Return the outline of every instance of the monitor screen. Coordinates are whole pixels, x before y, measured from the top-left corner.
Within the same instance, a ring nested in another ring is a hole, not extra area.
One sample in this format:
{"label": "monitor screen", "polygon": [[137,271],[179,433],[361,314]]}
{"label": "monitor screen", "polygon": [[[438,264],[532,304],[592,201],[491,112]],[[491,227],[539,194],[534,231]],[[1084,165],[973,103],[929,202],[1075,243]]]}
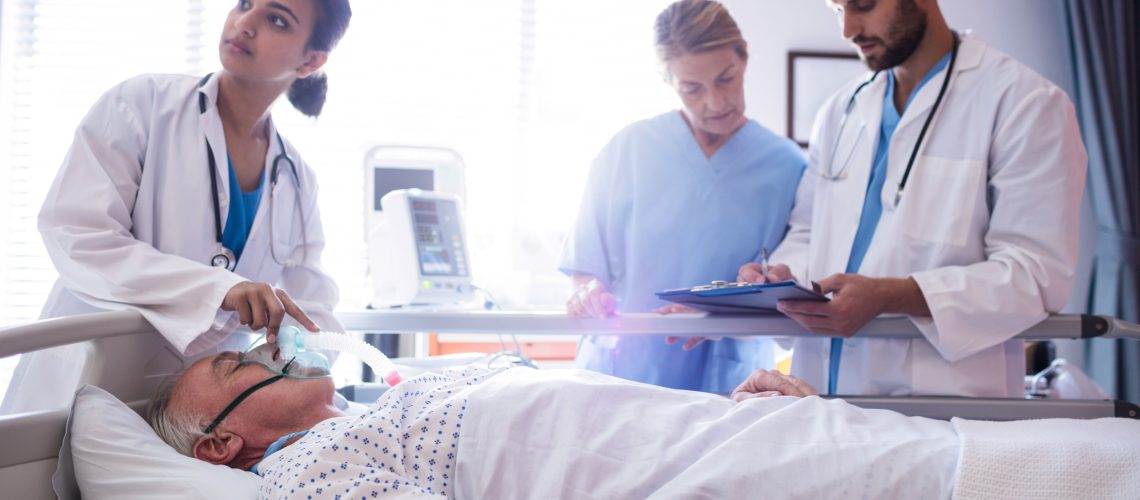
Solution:
{"label": "monitor screen", "polygon": [[393,190],[415,188],[430,192],[434,189],[433,170],[400,168],[378,166],[373,168],[374,178],[374,202],[373,211],[382,211],[381,201],[382,197]]}
{"label": "monitor screen", "polygon": [[421,272],[424,276],[448,276],[465,277],[469,275],[464,257],[466,253],[463,233],[459,218],[458,208],[453,201],[410,198],[412,220],[414,227]]}

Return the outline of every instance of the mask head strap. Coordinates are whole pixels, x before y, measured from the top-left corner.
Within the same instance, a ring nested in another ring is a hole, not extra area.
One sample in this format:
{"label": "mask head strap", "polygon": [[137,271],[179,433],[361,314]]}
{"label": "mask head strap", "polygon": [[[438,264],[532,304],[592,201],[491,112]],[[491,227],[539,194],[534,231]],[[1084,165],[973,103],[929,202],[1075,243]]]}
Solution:
{"label": "mask head strap", "polygon": [[[277,381],[285,377],[284,373],[269,378],[247,389],[240,394],[226,407],[221,411],[203,431],[206,434],[210,434],[223,420],[230,413],[242,402],[256,391]],[[293,360],[285,365],[282,371],[286,373]]]}

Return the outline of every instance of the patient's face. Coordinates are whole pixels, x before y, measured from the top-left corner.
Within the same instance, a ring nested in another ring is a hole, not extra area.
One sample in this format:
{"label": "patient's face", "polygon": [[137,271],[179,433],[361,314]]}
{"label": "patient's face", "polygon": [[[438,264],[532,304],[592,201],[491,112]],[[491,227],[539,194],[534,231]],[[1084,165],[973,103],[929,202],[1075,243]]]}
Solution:
{"label": "patient's face", "polygon": [[[286,377],[257,390],[237,406],[223,421],[222,426],[239,431],[246,429],[252,431],[261,429],[305,424],[313,420],[316,409],[325,408],[332,404],[334,389],[332,380],[328,378],[298,379]],[[244,391],[274,375],[259,365],[250,363],[239,363],[237,352],[227,351],[203,359],[193,364],[176,384],[172,397],[172,403],[209,418],[216,416],[233,400]]]}

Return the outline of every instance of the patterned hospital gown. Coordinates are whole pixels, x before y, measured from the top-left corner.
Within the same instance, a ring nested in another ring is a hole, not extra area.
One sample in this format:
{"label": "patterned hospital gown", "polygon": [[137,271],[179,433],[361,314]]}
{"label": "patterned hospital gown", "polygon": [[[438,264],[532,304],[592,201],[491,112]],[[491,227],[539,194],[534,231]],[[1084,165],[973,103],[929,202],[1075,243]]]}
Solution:
{"label": "patterned hospital gown", "polygon": [[362,416],[329,419],[316,426],[300,440],[265,459],[258,467],[263,476],[260,491],[260,498],[327,498],[331,499],[453,497],[457,447],[468,396],[473,387],[503,369],[490,369],[483,366],[469,366],[462,369],[436,374],[426,374],[405,381],[388,391]]}

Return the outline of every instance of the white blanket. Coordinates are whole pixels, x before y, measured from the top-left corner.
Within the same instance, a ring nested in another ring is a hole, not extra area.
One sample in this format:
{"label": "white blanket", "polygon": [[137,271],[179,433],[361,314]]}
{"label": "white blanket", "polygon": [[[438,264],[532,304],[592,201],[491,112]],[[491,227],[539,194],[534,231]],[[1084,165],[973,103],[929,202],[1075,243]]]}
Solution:
{"label": "white blanket", "polygon": [[861,409],[840,401],[784,397],[754,399],[738,404],[718,396],[657,388],[583,371],[535,371],[515,369],[490,378],[469,395],[468,414],[460,434],[455,495],[459,498],[485,499],[596,498],[949,498],[958,454],[958,438],[948,422],[902,416],[893,412]]}
{"label": "white blanket", "polygon": [[1140,421],[1120,419],[1076,420],[1060,419],[1008,422],[984,422],[955,419],[953,423],[961,438],[961,455],[954,495],[956,499],[984,498],[989,499],[1140,499]]}
{"label": "white blanket", "polygon": [[329,496],[399,498],[449,497],[504,500],[514,498],[925,498],[1106,498],[1140,498],[1140,421],[1109,419],[1090,421],[1051,420],[996,423],[956,420],[951,423],[855,407],[839,400],[782,397],[751,399],[739,404],[718,396],[659,388],[578,370],[538,371],[518,367],[487,378],[495,370],[471,369],[442,375],[428,374],[400,383],[361,417],[329,419],[300,440],[262,462],[262,498],[296,498]]}

